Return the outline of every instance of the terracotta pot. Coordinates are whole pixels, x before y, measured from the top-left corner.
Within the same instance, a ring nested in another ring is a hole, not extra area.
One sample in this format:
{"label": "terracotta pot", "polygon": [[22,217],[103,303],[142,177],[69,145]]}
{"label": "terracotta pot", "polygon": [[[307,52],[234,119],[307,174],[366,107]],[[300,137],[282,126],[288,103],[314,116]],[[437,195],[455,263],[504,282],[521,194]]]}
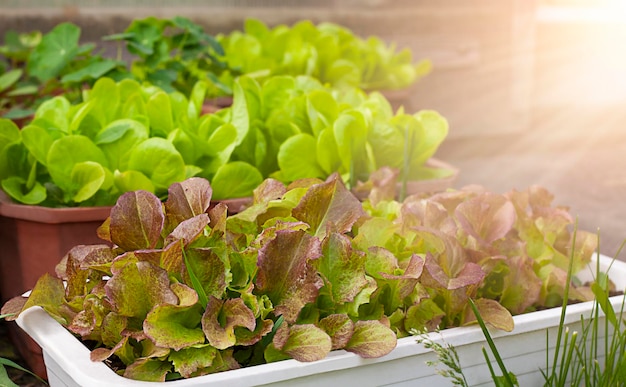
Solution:
{"label": "terracotta pot", "polygon": [[453,187],[453,185],[458,176],[459,169],[441,160],[435,158],[431,158],[426,162],[425,166],[436,169],[445,169],[451,171],[450,175],[446,177],[438,179],[433,179],[413,181],[407,182],[407,195],[410,195],[418,193],[441,192]]}
{"label": "terracotta pot", "polygon": [[[12,203],[4,193],[0,191],[0,264],[0,296],[2,303],[11,298],[22,294],[33,287],[40,276],[47,272],[53,274],[57,264],[66,253],[75,245],[105,243],[96,236],[96,230],[109,215],[111,207],[61,208],[49,208],[38,206],[23,205]],[[10,324],[9,336],[31,370],[42,377],[46,376],[41,350],[37,344],[20,330]]]}
{"label": "terracotta pot", "polygon": [[245,197],[241,198],[226,199],[217,201],[211,201],[211,208],[218,203],[223,203],[227,205],[228,209],[228,215],[236,214],[244,210],[251,205],[253,201],[253,197]]}
{"label": "terracotta pot", "polygon": [[33,287],[39,277],[47,272],[54,274],[55,266],[60,260],[73,246],[81,244],[96,244],[104,242],[97,237],[96,230],[109,215],[112,207],[96,207],[50,208],[12,203],[2,192],[0,198],[0,242],[3,247],[0,253],[0,273],[1,283],[0,292],[3,301],[23,293]]}
{"label": "terracotta pot", "polygon": [[230,96],[224,96],[222,97],[218,97],[210,99],[207,99],[203,105],[202,110],[202,114],[214,113],[223,108],[231,106],[233,102],[233,98]]}
{"label": "terracotta pot", "polygon": [[[408,181],[407,186],[406,195],[408,196],[421,193],[433,193],[442,192],[453,187],[454,183],[458,177],[459,169],[445,162],[435,158],[430,158],[425,164],[426,167],[437,169],[444,169],[451,172],[449,175],[443,178],[429,179],[424,180]],[[369,194],[369,190],[363,186],[357,186],[352,192],[361,200],[365,200]],[[398,182],[396,190],[396,194],[400,192],[401,188],[401,182]]]}

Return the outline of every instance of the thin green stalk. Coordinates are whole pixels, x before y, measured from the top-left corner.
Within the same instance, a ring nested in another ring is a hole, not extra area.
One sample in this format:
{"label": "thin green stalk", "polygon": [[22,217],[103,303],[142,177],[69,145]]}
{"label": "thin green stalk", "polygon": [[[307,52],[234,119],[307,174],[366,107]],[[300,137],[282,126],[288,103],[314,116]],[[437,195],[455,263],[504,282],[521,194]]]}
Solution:
{"label": "thin green stalk", "polygon": [[[560,374],[561,381],[560,385],[565,386],[566,380],[567,382],[567,377],[570,373],[570,366],[572,362],[574,351],[577,346],[578,332],[574,331],[571,335],[571,340],[567,352],[563,351],[563,357],[561,361],[561,376]],[[566,329],[566,335],[570,336],[569,335],[569,329]],[[566,343],[564,348],[568,346]]]}
{"label": "thin green stalk", "polygon": [[349,169],[350,183],[349,181],[350,187],[348,188],[352,189],[356,187],[356,178],[354,157],[354,152],[352,152],[352,156],[350,162],[350,171]]}
{"label": "thin green stalk", "polygon": [[494,381],[498,379],[497,374],[496,376],[495,371],[491,363],[491,359],[490,359],[486,350],[485,347],[482,347],[481,349],[490,373],[492,380]]}
{"label": "thin green stalk", "polygon": [[406,197],[407,193],[407,186],[409,175],[410,164],[409,155],[409,129],[408,124],[405,127],[405,133],[404,137],[405,139],[404,143],[403,156],[402,181],[401,187],[399,195],[399,201],[403,202]]}
{"label": "thin green stalk", "polygon": [[515,386],[515,385],[503,361],[481,316],[475,304],[471,298],[469,298],[469,302],[472,309],[484,335],[489,346],[503,374],[504,379],[508,386]]}
{"label": "thin green stalk", "polygon": [[[576,238],[578,226],[578,219],[576,219],[573,233],[570,258],[566,279],[566,283],[563,296],[562,308],[559,323],[556,346],[553,361],[553,365],[548,381],[553,381],[556,376],[556,369],[559,356],[561,341],[563,334],[566,312],[566,310],[569,298],[569,293],[573,269],[574,254],[576,243]],[[551,368],[547,365],[548,370]]]}

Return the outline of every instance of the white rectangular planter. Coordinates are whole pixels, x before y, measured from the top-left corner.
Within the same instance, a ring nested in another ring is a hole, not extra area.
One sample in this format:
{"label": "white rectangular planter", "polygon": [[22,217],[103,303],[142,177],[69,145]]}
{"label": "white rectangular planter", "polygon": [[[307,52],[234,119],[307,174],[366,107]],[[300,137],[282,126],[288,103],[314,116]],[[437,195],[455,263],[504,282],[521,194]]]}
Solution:
{"label": "white rectangular planter", "polygon": [[[417,343],[415,336],[399,339],[396,349],[386,356],[376,359],[363,359],[354,354],[343,351],[334,351],[326,358],[316,362],[306,363],[290,360],[166,383],[170,387],[193,386],[245,386],[270,384],[280,386],[303,386],[338,385],[379,386],[384,385],[405,386],[428,385],[447,385],[451,382],[436,374],[435,368],[424,364],[437,359],[433,353]],[[90,361],[89,351],[83,344],[39,307],[33,307],[22,313],[17,320],[18,325],[30,335],[42,348],[51,387],[66,386],[102,387],[117,386],[150,386],[156,383],[134,381],[117,375],[103,363]],[[521,386],[543,385],[543,378],[540,371],[546,364],[546,330],[550,331],[551,345],[553,349],[562,308],[555,308],[513,317],[516,327],[512,332],[492,331],[494,340],[509,370],[517,375]],[[481,347],[486,346],[482,332],[478,326],[448,329],[438,334],[431,334],[434,342],[439,342],[441,338],[457,348],[468,383],[474,386],[492,385],[488,369],[484,363]],[[579,325],[580,317],[590,315],[593,302],[585,302],[567,307],[566,323],[574,329]],[[619,291],[626,289],[626,262],[614,261],[609,274]],[[600,256],[600,267],[604,272],[612,262],[611,258]],[[618,311],[623,301],[623,296],[611,297],[612,306]],[[582,281],[590,280],[595,266],[593,262],[588,272],[578,275]],[[598,345],[602,348],[603,340],[599,340]]]}

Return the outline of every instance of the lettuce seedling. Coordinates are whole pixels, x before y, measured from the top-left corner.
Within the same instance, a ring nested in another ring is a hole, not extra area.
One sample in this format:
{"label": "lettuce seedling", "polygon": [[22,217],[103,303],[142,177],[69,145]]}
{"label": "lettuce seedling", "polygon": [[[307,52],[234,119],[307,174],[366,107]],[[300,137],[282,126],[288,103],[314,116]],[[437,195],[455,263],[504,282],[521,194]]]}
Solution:
{"label": "lettuce seedling", "polygon": [[258,79],[278,75],[306,75],[315,77],[323,83],[338,88],[346,88],[359,87],[365,90],[390,90],[408,87],[422,77],[429,73],[431,65],[427,59],[414,63],[411,51],[407,48],[397,52],[395,45],[389,45],[374,36],[364,40],[346,28],[332,23],[321,23],[317,25],[308,20],[299,21],[292,26],[280,25],[270,28],[260,20],[250,18],[245,21],[244,30],[218,36],[218,40],[224,48],[225,58],[231,71],[240,74],[246,74]]}
{"label": "lettuce seedling", "polygon": [[39,31],[19,34],[11,30],[5,34],[5,44],[0,47],[0,60],[7,68],[6,73],[0,76],[0,113],[2,117],[13,119],[23,119],[31,116],[40,104],[55,95],[62,93],[72,102],[77,102],[80,98],[83,87],[92,85],[102,76],[123,77],[126,72],[124,62],[106,58],[94,52],[95,44],[79,44],[81,29],[72,23],[60,23],[47,33],[42,35]]}
{"label": "lettuce seedling", "polygon": [[183,17],[177,16],[170,19],[162,19],[151,17],[133,20],[123,33],[106,36],[104,40],[113,40],[125,43],[127,51],[135,57],[131,59],[130,70],[135,79],[148,82],[161,88],[167,92],[177,91],[189,96],[195,84],[199,81],[208,82],[211,86],[208,91],[208,96],[231,95],[232,91],[227,85],[232,79],[224,81],[219,79],[226,66],[221,58],[224,54],[223,48],[215,38],[204,31],[202,27]]}

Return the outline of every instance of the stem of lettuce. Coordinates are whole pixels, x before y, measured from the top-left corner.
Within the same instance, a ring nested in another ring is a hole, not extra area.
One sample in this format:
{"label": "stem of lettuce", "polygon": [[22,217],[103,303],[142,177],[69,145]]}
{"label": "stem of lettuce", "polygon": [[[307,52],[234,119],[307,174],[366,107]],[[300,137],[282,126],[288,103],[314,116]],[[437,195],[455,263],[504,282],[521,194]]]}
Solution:
{"label": "stem of lettuce", "polygon": [[405,127],[404,139],[403,160],[402,176],[401,187],[399,195],[399,201],[403,202],[406,197],[407,191],[407,186],[409,170],[410,163],[409,162],[409,130],[408,123]]}

